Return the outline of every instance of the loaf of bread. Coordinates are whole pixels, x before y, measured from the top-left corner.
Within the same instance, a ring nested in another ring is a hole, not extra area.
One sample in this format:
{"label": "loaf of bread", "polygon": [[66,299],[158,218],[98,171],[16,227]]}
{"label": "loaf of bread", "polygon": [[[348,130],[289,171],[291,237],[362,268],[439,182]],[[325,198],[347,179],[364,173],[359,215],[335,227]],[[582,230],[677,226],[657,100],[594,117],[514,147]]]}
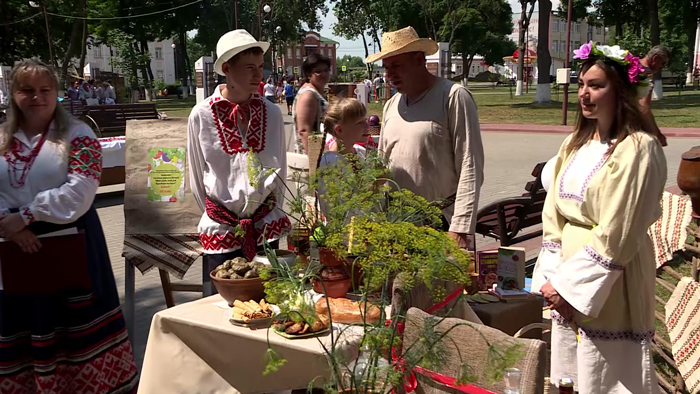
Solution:
{"label": "loaf of bread", "polygon": [[[326,298],[322,297],[317,301],[315,306],[316,312],[320,315],[328,315],[328,305],[330,304],[332,322],[337,323],[350,324],[363,323],[363,319],[365,303],[342,298],[328,298],[328,304]],[[378,323],[380,316],[380,309],[375,305],[368,303],[368,312],[364,318],[364,322],[368,323]]]}

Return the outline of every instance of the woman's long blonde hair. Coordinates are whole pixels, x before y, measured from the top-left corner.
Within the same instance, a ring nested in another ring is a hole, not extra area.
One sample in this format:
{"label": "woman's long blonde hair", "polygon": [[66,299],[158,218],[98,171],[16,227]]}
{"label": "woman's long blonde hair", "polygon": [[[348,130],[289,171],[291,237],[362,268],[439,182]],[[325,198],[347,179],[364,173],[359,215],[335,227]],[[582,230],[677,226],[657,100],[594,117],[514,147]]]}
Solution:
{"label": "woman's long blonde hair", "polygon": [[[21,82],[24,78],[30,78],[41,75],[49,76],[55,89],[58,90],[59,82],[58,75],[55,70],[38,60],[31,59],[19,62],[12,70],[10,78],[10,105],[7,122],[0,127],[0,154],[7,152],[12,145],[14,135],[20,127],[24,120],[24,116],[14,99],[14,92],[19,89]],[[60,146],[67,144],[67,138],[70,125],[75,121],[72,117],[63,107],[60,103],[57,103],[53,118],[54,127],[52,132],[47,136],[47,140],[51,141]]]}

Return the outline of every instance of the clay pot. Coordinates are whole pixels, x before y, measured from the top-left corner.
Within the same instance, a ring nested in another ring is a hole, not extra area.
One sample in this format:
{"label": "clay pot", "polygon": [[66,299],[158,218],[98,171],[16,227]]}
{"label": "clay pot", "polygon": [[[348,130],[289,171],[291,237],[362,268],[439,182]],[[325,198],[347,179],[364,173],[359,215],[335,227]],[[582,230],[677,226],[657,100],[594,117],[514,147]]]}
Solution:
{"label": "clay pot", "polygon": [[341,298],[346,295],[351,286],[351,280],[344,265],[340,265],[338,266],[324,266],[319,272],[320,280],[314,280],[313,285],[314,291],[319,294],[324,294],[328,297],[335,298]]}
{"label": "clay pot", "polygon": [[263,281],[261,278],[242,279],[229,279],[217,278],[214,271],[210,272],[210,277],[217,291],[228,303],[232,307],[235,300],[246,301],[252,300],[258,302],[265,296]]}
{"label": "clay pot", "polygon": [[334,267],[344,265],[344,261],[336,255],[332,249],[327,248],[323,247],[318,247],[319,256],[319,260],[321,264],[327,267]]}
{"label": "clay pot", "polygon": [[[322,285],[321,281],[315,280],[313,284],[313,289],[316,293],[320,294],[324,294],[328,297],[333,298],[344,298],[351,286],[351,281],[349,277],[344,279],[331,281],[326,281],[324,280]],[[325,292],[324,289],[324,284],[325,286]]]}
{"label": "clay pot", "polygon": [[678,170],[677,179],[677,183],[679,188],[688,195],[691,199],[693,211],[693,217],[700,218],[700,146],[697,146],[684,153]]}
{"label": "clay pot", "polygon": [[[296,258],[296,254],[292,251],[280,249],[275,249],[274,252],[277,258],[278,263],[290,267],[294,265]],[[268,266],[272,266],[265,252],[262,252],[258,252],[254,258],[252,262],[261,262]]]}

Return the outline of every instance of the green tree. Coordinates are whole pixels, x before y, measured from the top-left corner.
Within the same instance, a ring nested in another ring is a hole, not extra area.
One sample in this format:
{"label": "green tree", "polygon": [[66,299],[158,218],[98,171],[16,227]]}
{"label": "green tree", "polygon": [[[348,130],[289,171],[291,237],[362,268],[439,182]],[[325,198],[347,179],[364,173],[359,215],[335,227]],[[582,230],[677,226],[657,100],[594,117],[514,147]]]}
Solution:
{"label": "green tree", "polygon": [[111,58],[111,65],[120,69],[132,91],[131,97],[131,101],[134,102],[138,100],[138,94],[134,92],[137,91],[141,81],[138,72],[139,67],[144,63],[150,63],[150,53],[143,54],[138,51],[138,47],[134,45],[135,38],[131,35],[124,32],[118,29],[113,29],[108,35],[108,40],[115,50],[116,56]]}
{"label": "green tree", "polygon": [[336,59],[337,66],[346,66],[349,68],[362,68],[366,65],[361,57],[348,55],[344,55],[342,58],[340,57]]}

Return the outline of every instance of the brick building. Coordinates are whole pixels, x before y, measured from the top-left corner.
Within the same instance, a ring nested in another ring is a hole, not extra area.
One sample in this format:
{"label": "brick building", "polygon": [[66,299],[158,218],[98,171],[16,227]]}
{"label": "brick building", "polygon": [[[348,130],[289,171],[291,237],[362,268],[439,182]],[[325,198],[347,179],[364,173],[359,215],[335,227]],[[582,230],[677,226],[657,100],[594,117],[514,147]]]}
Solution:
{"label": "brick building", "polygon": [[287,75],[300,77],[302,72],[302,64],[308,55],[314,52],[319,52],[323,55],[328,56],[331,60],[331,75],[335,75],[337,71],[336,68],[336,51],[338,42],[326,38],[315,32],[307,32],[303,43],[295,44],[288,44],[285,48],[284,52],[277,60],[277,66],[283,70]]}

